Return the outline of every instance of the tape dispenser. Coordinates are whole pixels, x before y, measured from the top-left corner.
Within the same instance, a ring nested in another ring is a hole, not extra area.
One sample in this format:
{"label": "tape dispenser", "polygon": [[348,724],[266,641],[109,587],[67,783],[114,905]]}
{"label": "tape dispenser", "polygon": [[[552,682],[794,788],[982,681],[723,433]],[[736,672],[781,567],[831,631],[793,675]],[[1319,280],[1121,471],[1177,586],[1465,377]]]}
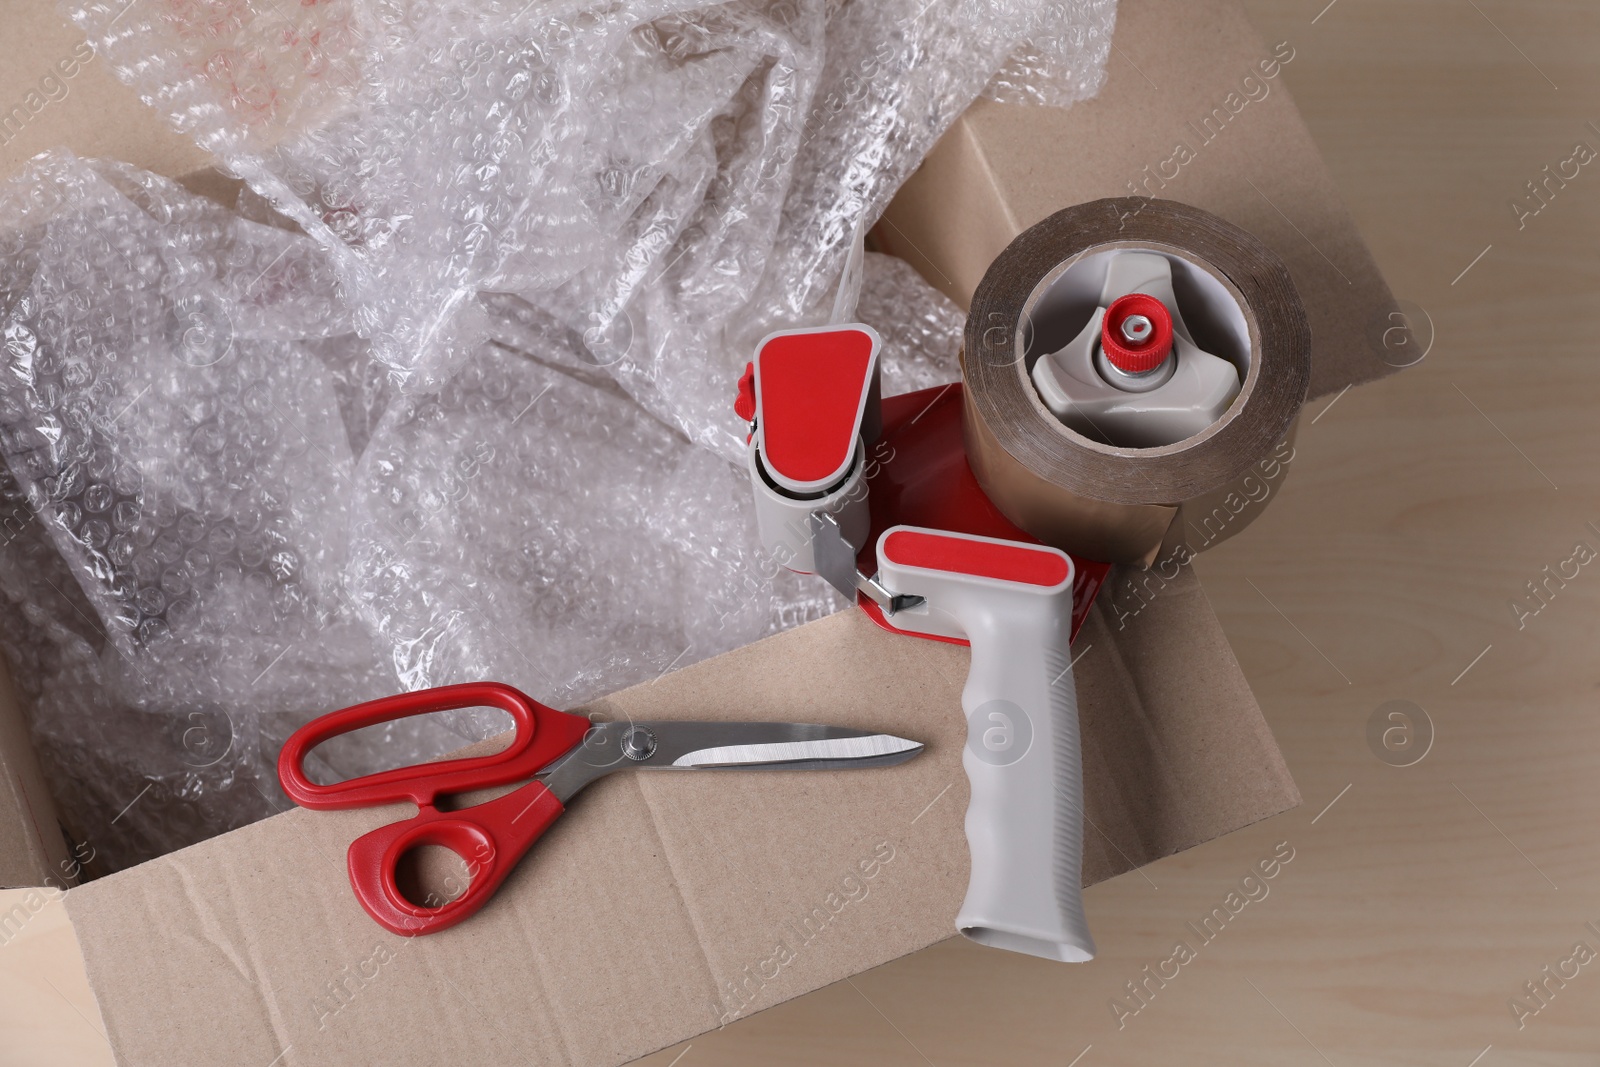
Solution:
{"label": "tape dispenser", "polygon": [[965,823],[973,870],[956,925],[969,938],[991,946],[1067,962],[1089,961],[1096,951],[1083,914],[1081,886],[1083,816],[1079,731],[1069,645],[1109,567],[1042,544],[1006,519],[977,485],[963,451],[960,383],[882,399],[878,371],[881,338],[869,325],[852,324],[776,332],[763,340],[739,384],[736,411],[751,424],[746,460],[764,549],[790,570],[818,574],[885,628],[905,635],[971,645],[971,665],[962,700],[969,731],[962,762],[972,790]]}

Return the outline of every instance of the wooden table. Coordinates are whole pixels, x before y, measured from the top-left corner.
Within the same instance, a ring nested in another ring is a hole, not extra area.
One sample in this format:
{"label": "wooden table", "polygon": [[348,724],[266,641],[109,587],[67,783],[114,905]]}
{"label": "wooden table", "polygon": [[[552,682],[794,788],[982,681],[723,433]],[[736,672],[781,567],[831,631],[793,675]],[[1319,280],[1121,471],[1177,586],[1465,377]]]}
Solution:
{"label": "wooden table", "polygon": [[[1570,957],[1578,940],[1600,952],[1600,559],[1547,586],[1542,607],[1526,590],[1572,560],[1579,542],[1600,554],[1600,358],[1600,168],[1586,167],[1521,224],[1510,204],[1583,141],[1600,150],[1600,6],[1501,0],[1249,0],[1249,10],[1268,41],[1292,40],[1298,59],[1284,74],[1395,293],[1425,311],[1437,334],[1427,359],[1401,376],[1317,403],[1302,422],[1292,474],[1280,499],[1248,532],[1206,554],[1197,567],[1308,802],[1298,810],[1091,889],[1086,899],[1103,951],[1093,967],[1064,967],[951,941],[647,1058],[650,1065],[1138,1064],[1475,1065],[1600,1063],[1600,956],[1538,1003],[1522,987]],[[0,1064],[109,1063],[69,927],[55,905],[0,950]],[[1421,706],[1436,735],[1420,763],[1391,767],[1368,744],[1368,719],[1395,699]],[[1295,857],[1214,940],[1201,945],[1191,929],[1282,841]],[[1149,979],[1180,938],[1200,947],[1170,980]],[[1142,981],[1146,1002],[1132,1000],[1124,983]],[[1527,1001],[1520,1028],[1508,1002]]]}

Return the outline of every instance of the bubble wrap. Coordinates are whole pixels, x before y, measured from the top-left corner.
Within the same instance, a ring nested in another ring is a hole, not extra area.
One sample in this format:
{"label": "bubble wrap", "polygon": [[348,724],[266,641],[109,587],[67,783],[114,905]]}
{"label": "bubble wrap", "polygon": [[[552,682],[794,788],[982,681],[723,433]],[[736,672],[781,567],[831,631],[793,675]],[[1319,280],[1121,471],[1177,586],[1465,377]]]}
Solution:
{"label": "bubble wrap", "polygon": [[[250,185],[230,209],[124,165],[47,154],[0,192],[0,634],[66,823],[113,870],[284,808],[271,763],[284,736],[316,713],[398,690],[494,677],[566,707],[830,612],[843,603],[821,583],[783,571],[759,551],[730,392],[756,340],[765,330],[857,316],[882,332],[888,394],[954,381],[963,315],[900,260],[859,252],[861,234],[933,140],[976,92],[1063,104],[1091,92],[1100,78],[1113,9],[1107,0],[1024,10],[997,3],[541,6],[388,2],[275,5],[147,0],[126,7],[82,6],[74,14],[119,72]],[[430,757],[502,725],[472,711],[366,731],[319,750],[318,774],[329,779]]]}
{"label": "bubble wrap", "polygon": [[1032,3],[1009,0],[791,0],[705,4],[651,0],[528,5],[522,0],[330,0],[300,5],[93,0],[71,10],[112,68],[329,250],[375,353],[407,387],[434,388],[482,337],[476,316],[462,312],[478,292],[512,293],[576,331],[586,360],[602,366],[655,416],[733,459],[744,433],[724,401],[725,383],[766,331],[827,321],[848,252],[944,129],[987,85],[995,96],[1065,104],[1094,92],[1102,78],[1114,15],[1114,0]]}
{"label": "bubble wrap", "polygon": [[[571,705],[826,613],[839,606],[826,586],[760,558],[744,472],[650,415],[600,370],[571,366],[576,339],[551,327],[479,346],[440,388],[389,397],[371,382],[372,359],[340,305],[321,250],[301,234],[246,219],[132,167],[44,156],[0,194],[5,270],[0,276],[0,329],[6,373],[0,376],[0,598],[10,609],[0,632],[66,821],[113,869],[251,821],[284,806],[271,763],[287,732],[320,711],[396,690],[485,678],[503,678],[558,706]],[[885,335],[885,385],[892,393],[955,379],[962,315],[901,261],[868,253],[857,313]],[[498,727],[495,717],[467,711],[438,724],[396,726],[324,755],[336,776],[433,755]]]}
{"label": "bubble wrap", "polygon": [[904,260],[868,251],[865,255],[863,276],[854,318],[875,327],[883,341],[880,355],[881,395],[888,396],[925,389],[960,380],[959,358],[966,318],[957,305],[931,286]]}
{"label": "bubble wrap", "polygon": [[[10,516],[0,562],[0,592],[21,613],[3,632],[67,816],[111,864],[257,818],[276,792],[269,770],[276,739],[269,717],[381,690],[372,641],[340,601],[354,463],[332,373],[306,341],[349,340],[346,355],[361,353],[323,250],[301,235],[244,220],[165,181],[121,165],[47,154],[0,193],[0,359],[0,449],[7,469],[0,490]],[[137,798],[140,805],[114,834],[108,820]]]}
{"label": "bubble wrap", "polygon": [[[404,396],[389,410],[368,452],[356,507],[351,592],[393,655],[393,671],[408,689],[490,677],[519,679],[557,705],[576,703],[825,614],[840,605],[825,583],[787,571],[761,555],[754,534],[748,474],[656,419],[598,369],[571,366],[572,351],[582,343],[524,310],[518,329],[500,328],[498,341],[480,347],[442,389]],[[901,260],[868,252],[856,314],[884,335],[883,387],[890,394],[956,381],[964,315]],[[456,727],[475,737],[493,724],[463,714]]]}

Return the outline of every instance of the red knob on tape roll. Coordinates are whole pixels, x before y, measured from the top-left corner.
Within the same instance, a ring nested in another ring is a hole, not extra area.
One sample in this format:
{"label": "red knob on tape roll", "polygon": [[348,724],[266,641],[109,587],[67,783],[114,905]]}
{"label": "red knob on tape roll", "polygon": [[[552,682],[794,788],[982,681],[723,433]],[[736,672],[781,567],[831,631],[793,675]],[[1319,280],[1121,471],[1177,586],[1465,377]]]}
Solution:
{"label": "red knob on tape roll", "polygon": [[1170,313],[1160,300],[1148,294],[1134,292],[1116,299],[1108,308],[1102,321],[1102,350],[1110,363],[1124,373],[1137,374],[1154,370],[1164,362],[1172,349],[1173,329]]}

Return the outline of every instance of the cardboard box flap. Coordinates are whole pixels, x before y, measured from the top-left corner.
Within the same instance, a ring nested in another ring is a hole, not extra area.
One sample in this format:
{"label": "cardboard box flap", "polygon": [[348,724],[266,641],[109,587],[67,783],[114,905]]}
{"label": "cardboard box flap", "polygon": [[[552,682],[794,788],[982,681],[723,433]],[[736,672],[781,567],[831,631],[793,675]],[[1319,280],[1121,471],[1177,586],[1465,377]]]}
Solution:
{"label": "cardboard box flap", "polygon": [[1063,207],[1104,197],[1142,195],[1179,200],[1218,214],[1256,235],[1285,260],[1305,304],[1313,330],[1312,398],[1385,375],[1411,362],[1410,351],[1398,343],[1394,302],[1285,86],[1283,71],[1294,64],[1295,42],[1264,43],[1235,0],[1175,4],[1122,0],[1105,85],[1097,97],[1064,110],[978,101],[946,134],[894,199],[874,235],[880,249],[911,261],[927,280],[965,307],[990,263],[1018,233]]}
{"label": "cardboard box flap", "polygon": [[[957,646],[889,634],[851,610],[629,689],[590,707],[617,718],[778,718],[872,727],[925,741],[927,752],[901,767],[869,771],[613,775],[580,796],[477,917],[441,934],[407,940],[384,932],[359,909],[346,882],[344,851],[356,834],[405,813],[405,806],[353,812],[292,811],[71,891],[66,899],[108,1032],[122,1065],[225,1064],[620,1063],[949,937],[968,877],[961,698],[969,654]],[[1097,606],[1074,648],[1085,742],[1086,883],[1101,880],[1290,808],[1300,798],[1197,581],[1187,569],[1121,623]]]}

